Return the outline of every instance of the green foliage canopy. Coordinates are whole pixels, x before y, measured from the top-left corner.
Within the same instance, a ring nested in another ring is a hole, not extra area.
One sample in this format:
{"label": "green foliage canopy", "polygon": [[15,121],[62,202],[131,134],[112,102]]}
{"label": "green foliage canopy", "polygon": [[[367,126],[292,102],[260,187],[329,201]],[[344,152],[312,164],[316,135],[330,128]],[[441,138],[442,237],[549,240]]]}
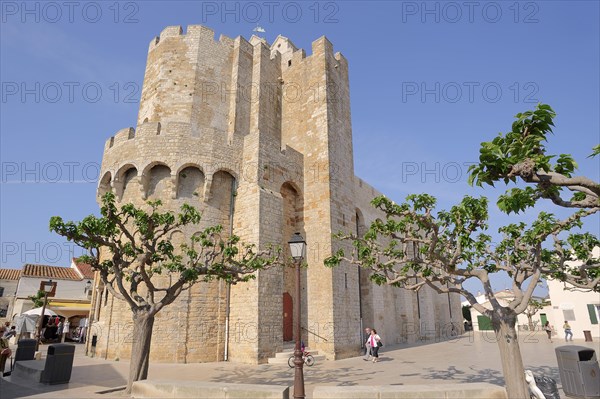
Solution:
{"label": "green foliage canopy", "polygon": [[[347,256],[348,247],[340,249],[324,262],[331,267],[347,262],[371,269],[371,279],[377,283],[416,289],[426,285],[441,293],[460,293],[481,313],[491,316],[492,310],[483,308],[463,285],[469,279],[480,279],[488,298],[495,301],[489,277],[491,273],[504,272],[512,279],[512,290],[516,296],[509,307],[518,314],[526,309],[536,284],[543,275],[571,283],[578,288],[599,290],[600,274],[597,265],[599,260],[591,255],[591,249],[599,243],[590,234],[571,234],[567,240],[561,240],[558,234],[581,224],[581,219],[595,211],[589,210],[580,210],[566,220],[558,220],[551,214],[543,213],[529,226],[524,223],[514,223],[503,227],[498,231],[504,238],[494,247],[487,227],[488,211],[487,199],[465,196],[461,202],[448,211],[442,210],[436,212],[436,198],[428,194],[408,195],[405,202],[397,204],[383,196],[374,199],[371,203],[385,214],[385,219],[376,219],[362,238],[353,234],[339,233],[336,238],[351,243],[351,252]],[[584,265],[571,267],[568,261],[574,260],[576,253],[581,254]],[[554,248],[547,248],[543,244],[551,238],[554,242]]]}
{"label": "green foliage canopy", "polygon": [[44,302],[45,292],[41,290],[39,290],[36,294],[28,297],[28,299],[32,301],[34,305],[34,308],[38,308],[43,306]]}
{"label": "green foliage canopy", "polygon": [[[115,203],[115,195],[109,192],[102,197],[101,216],[89,215],[79,222],[66,222],[59,216],[51,217],[49,229],[88,250],[89,254],[79,258],[98,271],[103,283],[114,296],[127,302],[134,312],[144,310],[154,314],[175,300],[181,292],[189,288],[198,281],[223,280],[232,284],[253,279],[256,271],[281,263],[281,249],[272,247],[259,251],[253,246],[240,243],[240,238],[234,235],[224,237],[221,226],[213,226],[202,229],[178,249],[172,244],[170,238],[172,233],[199,224],[202,215],[192,206],[184,204],[179,213],[161,210],[161,201],[151,201],[147,203],[149,209],[143,209],[132,204],[125,204],[119,209]],[[169,279],[156,279],[155,276],[165,276]]]}
{"label": "green foliage canopy", "polygon": [[[493,185],[499,181],[506,183],[519,181],[531,184],[524,188],[512,188],[499,198],[498,205],[504,212],[519,212],[534,205],[539,198],[549,199],[555,204],[561,207],[591,209],[600,207],[600,184],[587,177],[574,175],[578,165],[570,154],[549,155],[545,145],[554,125],[555,112],[549,105],[539,104],[535,110],[517,114],[510,132],[499,135],[491,141],[481,143],[479,163],[470,167],[469,183],[480,186]],[[600,154],[600,144],[593,147],[591,157]],[[572,192],[571,198],[566,199],[565,188]]]}

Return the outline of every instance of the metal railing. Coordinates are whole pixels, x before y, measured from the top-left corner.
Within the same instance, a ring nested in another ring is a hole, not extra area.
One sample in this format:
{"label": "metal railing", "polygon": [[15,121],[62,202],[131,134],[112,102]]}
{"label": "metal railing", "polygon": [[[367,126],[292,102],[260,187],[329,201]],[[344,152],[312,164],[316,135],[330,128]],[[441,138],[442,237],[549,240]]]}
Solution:
{"label": "metal railing", "polygon": [[301,329],[321,339],[327,342],[328,340],[326,338],[322,337],[319,335],[309,330],[304,327],[301,327]]}

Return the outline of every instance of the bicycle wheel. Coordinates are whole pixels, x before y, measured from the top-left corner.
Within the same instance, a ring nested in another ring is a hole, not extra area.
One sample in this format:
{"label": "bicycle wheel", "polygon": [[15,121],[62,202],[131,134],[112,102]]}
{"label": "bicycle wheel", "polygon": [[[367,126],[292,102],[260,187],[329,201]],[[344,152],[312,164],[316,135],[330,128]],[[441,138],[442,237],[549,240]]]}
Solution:
{"label": "bicycle wheel", "polygon": [[308,366],[313,366],[315,364],[315,360],[313,356],[311,355],[307,355],[305,360],[305,364]]}
{"label": "bicycle wheel", "polygon": [[294,368],[295,366],[294,362],[295,358],[293,355],[289,357],[288,361],[288,365],[290,368]]}

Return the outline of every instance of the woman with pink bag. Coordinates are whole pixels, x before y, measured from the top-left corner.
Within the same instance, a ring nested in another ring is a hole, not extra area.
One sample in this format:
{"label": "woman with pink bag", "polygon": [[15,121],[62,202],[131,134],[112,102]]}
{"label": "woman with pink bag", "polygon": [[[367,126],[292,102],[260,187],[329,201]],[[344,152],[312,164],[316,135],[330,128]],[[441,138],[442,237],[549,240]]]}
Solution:
{"label": "woman with pink bag", "polygon": [[371,329],[371,332],[369,337],[368,338],[366,343],[367,347],[371,349],[371,353],[373,357],[373,363],[379,362],[378,361],[378,351],[381,346],[384,346],[382,345],[380,336],[377,333],[375,329]]}

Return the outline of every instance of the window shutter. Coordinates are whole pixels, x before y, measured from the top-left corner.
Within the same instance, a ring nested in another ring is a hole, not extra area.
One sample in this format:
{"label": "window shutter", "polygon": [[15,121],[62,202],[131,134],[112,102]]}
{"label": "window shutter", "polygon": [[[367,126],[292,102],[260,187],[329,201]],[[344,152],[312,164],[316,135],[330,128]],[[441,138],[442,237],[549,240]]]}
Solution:
{"label": "window shutter", "polygon": [[574,321],[576,320],[574,310],[572,309],[563,309],[563,317],[565,321]]}
{"label": "window shutter", "polygon": [[590,320],[592,324],[598,324],[598,318],[597,320],[595,305],[593,304],[589,304],[587,305],[589,316],[590,316]]}

